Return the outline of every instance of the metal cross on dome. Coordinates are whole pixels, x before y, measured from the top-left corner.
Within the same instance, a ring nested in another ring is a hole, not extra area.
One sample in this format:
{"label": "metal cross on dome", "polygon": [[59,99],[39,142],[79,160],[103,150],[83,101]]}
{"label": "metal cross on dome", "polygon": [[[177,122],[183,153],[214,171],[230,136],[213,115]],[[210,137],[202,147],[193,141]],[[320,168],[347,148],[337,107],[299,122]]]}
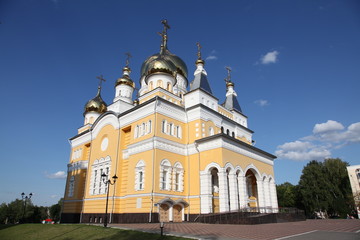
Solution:
{"label": "metal cross on dome", "polygon": [[227,66],[225,67],[228,73],[226,78],[224,79],[226,83],[227,82],[231,82],[231,68]]}
{"label": "metal cross on dome", "polygon": [[201,49],[202,47],[198,41],[196,44],[198,48],[198,50],[197,55],[199,60],[201,60]]}
{"label": "metal cross on dome", "polygon": [[105,82],[106,81],[103,77],[103,75],[99,75],[101,76],[98,76],[95,78],[99,79],[99,87],[100,89],[103,81]]}
{"label": "metal cross on dome", "polygon": [[126,57],[127,55],[126,61],[126,65],[124,66],[128,67],[129,65],[129,61],[132,56],[129,52],[125,53]]}
{"label": "metal cross on dome", "polygon": [[167,34],[167,29],[170,29],[170,25],[169,27],[167,19],[163,19],[161,22],[164,26],[163,34]]}

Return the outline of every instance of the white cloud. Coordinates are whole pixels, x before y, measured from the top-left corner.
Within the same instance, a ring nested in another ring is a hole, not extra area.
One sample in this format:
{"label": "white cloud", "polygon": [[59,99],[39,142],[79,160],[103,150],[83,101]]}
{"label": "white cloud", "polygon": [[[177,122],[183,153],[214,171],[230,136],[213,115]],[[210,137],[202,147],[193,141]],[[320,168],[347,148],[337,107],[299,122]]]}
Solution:
{"label": "white cloud", "polygon": [[213,49],[210,54],[207,56],[205,60],[207,61],[210,60],[216,60],[219,58],[215,55],[216,53],[215,49],[214,51]]}
{"label": "white cloud", "polygon": [[338,149],[350,144],[360,143],[360,122],[354,123],[350,125],[346,130],[342,123],[333,120],[329,120],[324,123],[315,124],[312,135],[307,136],[295,141],[282,144],[278,146],[275,153],[279,158],[299,161],[300,160],[306,161],[309,160],[322,160],[326,158],[331,157],[331,151],[334,149]]}
{"label": "white cloud", "polygon": [[291,160],[300,161],[319,160],[322,160],[331,156],[331,152],[323,147],[324,146],[316,146],[309,142],[295,141],[293,142],[289,142],[282,145],[278,146],[278,150],[274,153],[280,158],[289,159]]}
{"label": "white cloud", "polygon": [[62,179],[66,178],[67,174],[63,171],[58,171],[58,172],[50,174],[46,173],[46,177],[50,179]]}
{"label": "white cloud", "polygon": [[268,100],[259,99],[259,100],[254,101],[254,103],[262,107],[265,106],[269,105],[269,104]]}
{"label": "white cloud", "polygon": [[342,130],[344,129],[344,127],[341,123],[331,120],[329,120],[325,123],[315,124],[315,125],[313,129],[313,133],[316,134],[333,131]]}
{"label": "white cloud", "polygon": [[279,53],[278,51],[267,52],[264,56],[262,56],[260,60],[262,64],[265,64],[276,63],[278,59],[277,60]]}

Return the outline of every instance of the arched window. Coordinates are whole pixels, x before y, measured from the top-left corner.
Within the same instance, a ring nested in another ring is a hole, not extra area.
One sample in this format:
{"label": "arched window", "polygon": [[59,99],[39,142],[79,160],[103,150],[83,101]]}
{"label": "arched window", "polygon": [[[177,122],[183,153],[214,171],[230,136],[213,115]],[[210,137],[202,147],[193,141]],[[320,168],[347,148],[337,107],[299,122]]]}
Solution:
{"label": "arched window", "polygon": [[227,135],[230,135],[230,132],[228,128],[226,131]]}
{"label": "arched window", "polygon": [[144,123],[142,123],[142,133],[141,134],[142,136],[145,135],[146,129],[146,124]]}
{"label": "arched window", "polygon": [[224,127],[221,127],[221,133],[224,133]]}
{"label": "arched window", "polygon": [[152,122],[153,121],[149,120],[147,126],[148,124],[147,130],[147,134],[151,133],[152,129]]}
{"label": "arched window", "polygon": [[211,171],[211,175],[212,191],[214,193],[218,193],[219,191],[219,185],[218,176],[218,172],[217,168],[213,168]]}
{"label": "arched window", "polygon": [[213,127],[209,127],[209,136],[215,135],[214,134],[214,128]]}
{"label": "arched window", "polygon": [[163,83],[162,80],[158,80],[157,83],[157,87],[161,87],[162,88],[163,87]]}
{"label": "arched window", "polygon": [[153,88],[153,84],[152,80],[149,84],[149,90],[152,90]]}
{"label": "arched window", "polygon": [[235,133],[233,131],[232,133],[232,137],[235,137]]}
{"label": "arched window", "polygon": [[167,90],[170,91],[171,91],[171,87],[170,83],[167,83]]}
{"label": "arched window", "polygon": [[139,127],[140,126],[136,125],[134,133],[134,138],[137,138],[139,135]]}
{"label": "arched window", "polygon": [[111,165],[111,160],[109,156],[105,157],[107,158],[96,159],[93,164],[92,167],[92,172],[90,182],[90,195],[106,194],[106,187],[103,182],[103,180],[101,176],[103,173],[107,174],[109,177],[110,173]]}
{"label": "arched window", "polygon": [[143,160],[140,160],[137,164],[135,168],[135,190],[138,191],[140,190],[144,190],[145,178],[145,164]]}
{"label": "arched window", "polygon": [[182,137],[182,130],[180,126],[178,126],[176,127],[177,131],[176,130],[177,133],[177,137],[180,138]]}
{"label": "arched window", "polygon": [[170,190],[170,186],[171,168],[172,170],[170,162],[167,160],[165,159],[161,162],[160,167],[160,189],[163,190]]}
{"label": "arched window", "polygon": [[164,120],[162,122],[162,131],[163,133],[167,133],[166,129],[167,127],[167,122],[168,121]]}
{"label": "arched window", "polygon": [[170,135],[174,136],[175,135],[174,132],[174,124],[172,123],[169,124],[170,130],[169,128],[170,132]]}
{"label": "arched window", "polygon": [[182,163],[177,162],[174,166],[173,171],[173,180],[174,178],[173,185],[173,190],[176,191],[182,192],[183,190],[183,178],[184,170],[181,164]]}

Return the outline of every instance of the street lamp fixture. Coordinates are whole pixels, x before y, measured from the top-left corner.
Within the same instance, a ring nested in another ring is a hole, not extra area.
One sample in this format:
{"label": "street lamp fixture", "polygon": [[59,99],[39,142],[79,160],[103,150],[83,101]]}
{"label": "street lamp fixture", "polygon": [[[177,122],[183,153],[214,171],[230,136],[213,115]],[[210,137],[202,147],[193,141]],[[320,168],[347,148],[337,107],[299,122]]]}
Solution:
{"label": "street lamp fixture", "polygon": [[106,186],[107,184],[107,193],[106,204],[106,208],[104,222],[104,227],[107,227],[108,222],[108,218],[107,214],[108,210],[108,203],[109,193],[109,189],[110,185],[114,185],[116,181],[119,178],[116,175],[116,174],[112,177],[113,181],[112,182],[109,178],[108,180],[108,175],[107,175],[104,173],[103,172],[101,176],[103,181]]}
{"label": "street lamp fixture", "polygon": [[24,203],[23,207],[23,211],[22,222],[24,222],[25,214],[26,209],[27,201],[31,199],[32,195],[32,193],[31,193],[27,196],[26,197],[24,192],[22,192],[21,197],[22,195],[22,199]]}

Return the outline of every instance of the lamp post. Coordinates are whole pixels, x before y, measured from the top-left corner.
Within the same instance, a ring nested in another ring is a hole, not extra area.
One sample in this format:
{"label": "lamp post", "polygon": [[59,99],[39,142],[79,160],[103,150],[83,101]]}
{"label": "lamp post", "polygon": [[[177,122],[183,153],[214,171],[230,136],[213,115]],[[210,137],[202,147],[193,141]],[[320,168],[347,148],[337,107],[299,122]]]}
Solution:
{"label": "lamp post", "polygon": [[107,215],[108,209],[108,203],[109,193],[109,189],[110,185],[114,185],[118,177],[117,178],[116,174],[111,178],[113,178],[113,182],[112,183],[110,179],[106,179],[109,177],[104,172],[101,176],[104,183],[107,187],[107,191],[106,206],[105,216],[104,223],[104,227],[107,227],[108,219]]}
{"label": "lamp post", "polygon": [[23,202],[24,200],[23,211],[22,222],[24,222],[26,208],[27,200],[30,200],[32,196],[32,193],[29,194],[29,196],[25,196],[25,194],[23,191],[21,195],[22,197]]}

